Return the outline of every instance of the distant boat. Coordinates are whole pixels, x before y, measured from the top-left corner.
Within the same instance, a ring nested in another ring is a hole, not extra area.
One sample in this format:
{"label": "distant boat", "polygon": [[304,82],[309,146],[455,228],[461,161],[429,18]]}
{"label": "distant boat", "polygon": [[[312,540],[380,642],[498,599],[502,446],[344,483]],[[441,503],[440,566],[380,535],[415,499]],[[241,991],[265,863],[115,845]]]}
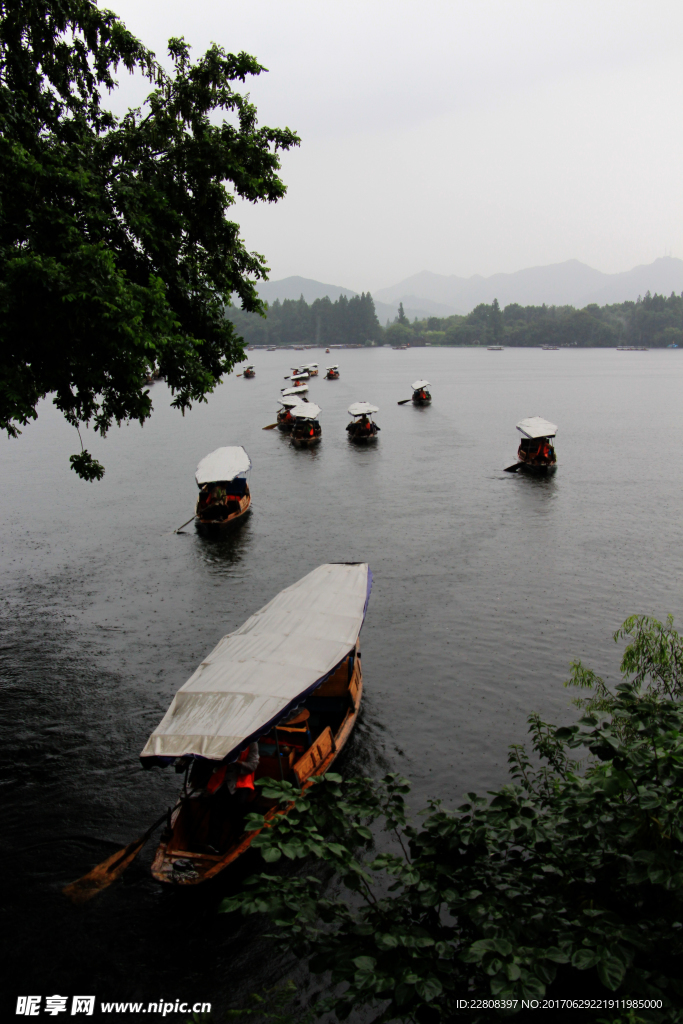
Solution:
{"label": "distant boat", "polygon": [[328,348],[326,348],[325,351],[326,354],[330,354],[330,349]]}
{"label": "distant boat", "polygon": [[271,346],[267,348],[267,351],[272,352],[272,351],[276,351],[276,347],[275,346]]}
{"label": "distant boat", "polygon": [[412,401],[415,405],[423,406],[431,404],[432,399],[430,392],[426,389],[431,386],[429,381],[425,380],[418,380],[412,383],[413,390]]}
{"label": "distant boat", "polygon": [[339,379],[340,375],[339,372],[338,363],[328,367],[325,369],[327,370],[325,379],[332,380]]}
{"label": "distant boat", "polygon": [[538,475],[545,475],[556,470],[557,462],[554,442],[557,426],[537,416],[524,419],[516,424],[516,428],[522,435],[517,454],[518,462],[516,466],[509,467],[510,472],[516,469]]}
{"label": "distant boat", "polygon": [[488,346],[487,349],[489,351],[501,351],[505,350],[503,346]]}
{"label": "distant boat", "polygon": [[366,402],[354,403],[348,408],[348,412],[353,418],[346,428],[350,439],[356,442],[366,443],[377,440],[377,435],[380,430],[379,426],[371,419],[372,415],[380,410],[377,407]]}
{"label": "distant boat", "polygon": [[290,410],[294,421],[290,435],[291,442],[296,447],[312,447],[320,443],[322,434],[321,426],[319,422],[320,407],[312,402],[298,404]]}
{"label": "distant boat", "polygon": [[[359,642],[373,577],[366,562],[323,564],[272,599],[238,629],[225,636],[180,689],[140,755],[144,768],[175,766],[176,771],[185,771],[185,781],[155,854],[151,870],[155,880],[177,886],[197,885],[216,876],[247,851],[260,830],[244,831],[244,817],[250,811],[264,814],[267,822],[293,809],[294,804],[276,807],[253,786],[257,778],[283,779],[306,791],[314,778],[328,772],[349,739],[358,717],[363,687]],[[240,763],[250,758],[255,767],[240,769]],[[236,791],[247,797],[246,804],[233,797]]]}
{"label": "distant boat", "polygon": [[255,370],[252,365],[248,365],[243,372],[244,378],[251,378],[255,377]]}
{"label": "distant boat", "polygon": [[667,349],[676,349],[679,347],[676,343],[672,343],[668,345],[667,344]]}
{"label": "distant boat", "polygon": [[198,532],[208,536],[220,535],[238,524],[249,510],[251,498],[247,477],[251,467],[251,461],[243,446],[218,448],[200,461],[195,474],[196,483],[200,489],[196,507],[195,525]]}
{"label": "distant boat", "polygon": [[545,345],[541,345],[541,349],[545,351],[555,351],[559,350],[558,346]]}

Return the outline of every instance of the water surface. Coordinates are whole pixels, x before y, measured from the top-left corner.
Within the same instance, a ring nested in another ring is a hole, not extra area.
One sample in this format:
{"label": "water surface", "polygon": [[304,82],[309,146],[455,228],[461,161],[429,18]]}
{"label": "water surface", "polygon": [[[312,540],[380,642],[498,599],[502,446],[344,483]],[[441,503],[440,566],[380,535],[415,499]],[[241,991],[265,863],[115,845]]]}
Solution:
{"label": "water surface", "polygon": [[[343,374],[339,381],[312,380],[309,396],[322,407],[323,442],[316,451],[295,450],[278,431],[266,431],[295,352],[253,352],[256,379],[231,378],[185,418],[171,409],[165,384],[153,384],[155,414],[148,425],[114,429],[106,441],[88,436],[86,444],[108,470],[102,484],[83,484],[69,469],[67,456],[78,449],[77,437],[48,402],[18,440],[1,440],[2,582],[0,593],[1,757],[5,812],[1,841],[8,993],[94,993],[109,999],[206,999],[219,1008],[291,965],[272,959],[255,921],[241,928],[216,915],[217,890],[168,893],[149,878],[150,849],[120,883],[86,908],[72,908],[60,895],[61,887],[138,834],[174,799],[178,778],[169,771],[142,772],[137,755],[176,691],[214,644],[282,589],[324,561],[368,560],[375,584],[362,637],[365,700],[362,718],[343,771],[401,770],[412,778],[417,806],[433,795],[455,805],[467,789],[485,790],[506,781],[507,744],[524,740],[526,715],[534,709],[556,722],[571,720],[570,694],[561,686],[575,657],[615,680],[620,656],[610,634],[630,612],[680,616],[683,356],[677,352],[380,349],[334,353]],[[225,444],[244,444],[253,461],[251,517],[234,538],[220,542],[170,532],[191,515],[196,494],[193,471],[201,456]],[[502,472],[515,458],[517,419],[538,414],[558,423],[558,473],[545,481]],[[380,442],[363,450],[348,444],[346,407],[359,399],[379,405]],[[396,405],[419,376],[432,381],[433,406]]]}

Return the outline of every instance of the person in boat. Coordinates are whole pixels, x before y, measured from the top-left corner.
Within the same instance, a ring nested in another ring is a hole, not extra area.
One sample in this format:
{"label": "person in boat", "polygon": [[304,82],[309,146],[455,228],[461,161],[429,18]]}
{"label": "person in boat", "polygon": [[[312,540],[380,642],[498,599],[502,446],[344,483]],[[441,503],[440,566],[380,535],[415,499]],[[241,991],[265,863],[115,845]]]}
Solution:
{"label": "person in boat", "polygon": [[206,791],[210,798],[210,814],[207,844],[215,852],[219,852],[226,819],[230,824],[231,836],[239,834],[246,814],[247,806],[255,796],[255,772],[259,763],[259,750],[257,742],[253,742],[238,755],[237,759],[228,764],[221,764],[215,768],[206,785]]}

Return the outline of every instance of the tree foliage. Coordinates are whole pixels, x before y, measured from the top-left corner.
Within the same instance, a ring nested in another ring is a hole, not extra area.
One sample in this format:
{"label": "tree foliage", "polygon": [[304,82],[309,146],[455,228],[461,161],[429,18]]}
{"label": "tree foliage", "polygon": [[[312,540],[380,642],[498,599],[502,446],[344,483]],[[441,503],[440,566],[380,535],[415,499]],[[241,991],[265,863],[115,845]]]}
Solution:
{"label": "tree foliage", "polygon": [[[278,153],[299,143],[293,131],[258,127],[255,106],[232,86],[266,70],[248,54],[231,55],[215,44],[193,64],[184,39],[168,41],[174,71],[170,75],[111,12],[99,10],[91,0],[0,0],[0,426],[13,436],[36,415],[36,403],[48,393],[72,425],[91,424],[103,435],[114,422],[148,419],[153,406],[145,383],[150,372],[161,371],[174,395],[173,405],[183,411],[205,397],[243,354],[241,340],[223,313],[234,294],[248,310],[261,310],[254,282],[267,274],[264,257],[248,252],[227,214],[236,196],[252,201],[277,201],[284,193]],[[154,87],[144,106],[118,119],[103,106],[103,93],[116,87],[115,73],[119,67],[144,74]],[[73,468],[86,479],[98,478],[97,465],[86,452],[72,458]],[[228,117],[216,125],[212,116],[218,110]]]}
{"label": "tree foliage", "polygon": [[275,300],[269,307],[264,318],[232,307],[227,314],[247,344],[287,345],[310,344],[354,344],[363,345],[381,340],[382,332],[370,292],[355,296],[340,296],[335,302],[326,297],[315,300],[309,305],[302,296],[297,300]]}
{"label": "tree foliage", "polygon": [[[346,781],[330,773],[302,795],[287,782],[262,781],[264,794],[283,803],[294,800],[296,809],[260,832],[253,842],[269,865],[306,860],[308,874],[268,869],[250,879],[244,891],[224,902],[222,910],[267,914],[274,926],[273,939],[308,961],[312,973],[329,972],[329,993],[317,1006],[343,1019],[354,1009],[374,1006],[377,1020],[447,1021],[459,1018],[458,998],[494,1001],[462,1014],[469,1021],[492,1021],[521,1012],[523,999],[582,997],[662,1000],[662,1009],[638,1009],[639,1018],[648,1021],[683,1021],[683,706],[669,696],[682,642],[671,625],[640,617],[628,620],[617,634],[632,638],[624,656],[625,680],[610,692],[611,707],[607,718],[584,706],[579,721],[560,729],[530,715],[531,753],[518,744],[509,751],[511,782],[486,798],[471,793],[455,812],[432,800],[419,827],[409,821],[405,801],[410,785],[398,775]],[[335,874],[343,887],[325,887],[323,869]],[[262,828],[263,817],[251,815],[250,828]]]}
{"label": "tree foliage", "polygon": [[491,304],[481,303],[466,316],[455,315],[444,318],[432,317],[411,326],[416,340],[422,339],[449,345],[477,345],[493,341],[510,346],[538,346],[542,344],[584,347],[613,347],[619,345],[662,347],[673,345],[683,346],[683,296],[673,293],[668,297],[647,293],[642,299],[604,306],[591,304],[581,310],[570,306],[522,306],[513,302],[501,311],[496,300]]}

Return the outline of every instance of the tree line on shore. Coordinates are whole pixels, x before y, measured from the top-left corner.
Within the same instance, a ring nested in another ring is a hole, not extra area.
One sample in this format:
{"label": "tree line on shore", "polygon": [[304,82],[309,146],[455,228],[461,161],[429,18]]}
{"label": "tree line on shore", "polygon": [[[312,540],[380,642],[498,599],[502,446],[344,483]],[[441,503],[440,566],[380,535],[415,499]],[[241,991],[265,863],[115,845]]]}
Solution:
{"label": "tree line on shore", "polygon": [[648,293],[638,300],[602,306],[593,303],[580,310],[572,306],[524,306],[514,303],[501,308],[496,298],[491,304],[481,303],[466,316],[432,317],[410,323],[400,303],[394,322],[381,328],[370,292],[349,298],[343,296],[333,302],[329,298],[317,299],[310,306],[304,299],[275,301],[268,309],[265,317],[230,306],[227,315],[247,345],[340,344],[391,344],[464,346],[497,344],[530,347],[546,344],[577,347],[612,347],[627,345],[654,347],[683,346],[683,295],[672,294],[668,297]]}

